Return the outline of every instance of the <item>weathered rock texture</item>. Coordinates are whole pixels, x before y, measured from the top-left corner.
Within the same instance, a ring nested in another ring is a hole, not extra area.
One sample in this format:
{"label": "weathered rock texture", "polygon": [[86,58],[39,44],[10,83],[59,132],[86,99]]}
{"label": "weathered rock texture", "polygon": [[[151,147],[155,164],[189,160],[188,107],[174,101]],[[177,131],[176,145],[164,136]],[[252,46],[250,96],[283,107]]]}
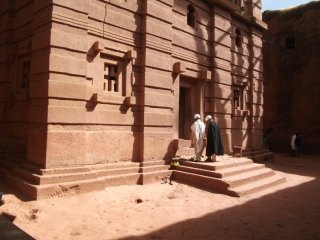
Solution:
{"label": "weathered rock texture", "polygon": [[320,70],[319,66],[320,52],[319,48],[320,36],[320,1],[315,1],[301,6],[280,11],[266,11],[263,15],[263,20],[269,25],[269,30],[265,32],[264,37],[266,41],[264,45],[264,81],[265,85],[264,94],[265,103],[264,108],[264,128],[269,129],[271,126],[274,130],[270,136],[270,140],[273,151],[290,151],[290,137],[297,131],[301,131],[303,135],[303,153],[320,153],[320,111],[320,85],[319,80]]}
{"label": "weathered rock texture", "polygon": [[174,139],[190,139],[189,129],[195,113],[214,115],[221,128],[226,152],[230,153],[234,145],[249,149],[262,148],[263,85],[262,80],[262,32],[266,26],[261,19],[261,1],[246,1],[195,0],[191,2],[184,0],[121,0],[106,1],[50,0],[3,0],[0,5],[1,27],[0,58],[0,89],[1,93],[0,112],[0,153],[12,161],[42,169],[99,164],[121,161],[139,162],[169,158],[175,155]]}

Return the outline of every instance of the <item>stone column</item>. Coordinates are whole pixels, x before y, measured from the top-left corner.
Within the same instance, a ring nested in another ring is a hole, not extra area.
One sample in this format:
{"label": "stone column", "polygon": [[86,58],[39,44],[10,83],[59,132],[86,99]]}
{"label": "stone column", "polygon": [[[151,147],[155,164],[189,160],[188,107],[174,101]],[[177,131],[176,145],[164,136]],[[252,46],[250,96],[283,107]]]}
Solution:
{"label": "stone column", "polygon": [[46,166],[47,131],[48,86],[49,74],[49,64],[50,42],[51,27],[52,5],[52,1],[45,1],[37,0],[33,2],[33,10],[32,17],[33,15],[32,28],[32,51],[30,75],[29,94],[29,109],[28,118],[29,122],[28,135],[28,144],[27,161],[32,164],[34,164],[43,168]]}
{"label": "stone column", "polygon": [[210,98],[210,113],[215,116],[215,119],[220,126],[226,152],[231,151],[231,144],[232,140],[231,136],[232,124],[231,120],[232,108],[232,102],[230,96],[232,95],[231,86],[232,82],[231,69],[231,62],[232,58],[230,48],[231,50],[231,40],[230,36],[231,28],[231,16],[229,12],[216,5],[212,7],[212,46],[211,45],[212,53],[213,80],[210,84],[211,91]]}
{"label": "stone column", "polygon": [[140,145],[141,149],[141,157],[143,161],[155,159],[162,159],[171,155],[173,116],[173,94],[172,87],[173,83],[172,76],[172,62],[171,58],[172,52],[172,26],[173,16],[172,12],[173,0],[161,0],[157,1],[143,1],[143,19],[144,23],[143,34],[143,60],[142,64],[143,70],[143,81],[141,85],[141,93],[143,93],[141,104],[143,105],[141,124],[143,127],[143,138]]}

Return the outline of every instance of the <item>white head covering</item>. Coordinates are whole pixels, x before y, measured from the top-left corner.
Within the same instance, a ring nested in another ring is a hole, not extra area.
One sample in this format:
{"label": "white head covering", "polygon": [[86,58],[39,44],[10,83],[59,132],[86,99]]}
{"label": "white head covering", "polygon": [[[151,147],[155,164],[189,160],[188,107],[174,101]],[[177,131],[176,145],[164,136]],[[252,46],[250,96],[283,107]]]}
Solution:
{"label": "white head covering", "polygon": [[207,115],[205,119],[205,121],[211,120],[212,118],[212,116],[211,115]]}
{"label": "white head covering", "polygon": [[200,119],[201,118],[200,114],[195,114],[194,117],[194,119]]}

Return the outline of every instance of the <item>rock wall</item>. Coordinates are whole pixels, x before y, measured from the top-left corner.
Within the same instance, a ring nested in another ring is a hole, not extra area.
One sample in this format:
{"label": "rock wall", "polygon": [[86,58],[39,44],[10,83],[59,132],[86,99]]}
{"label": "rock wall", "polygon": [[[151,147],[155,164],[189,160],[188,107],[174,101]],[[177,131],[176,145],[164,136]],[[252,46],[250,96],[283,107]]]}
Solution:
{"label": "rock wall", "polygon": [[1,78],[0,129],[2,133],[0,148],[2,154],[16,155],[27,163],[43,168],[84,165],[125,161],[146,161],[169,158],[175,155],[174,139],[180,138],[191,139],[188,134],[194,113],[212,114],[221,127],[226,153],[230,153],[234,145],[252,149],[262,147],[263,84],[262,79],[262,31],[266,26],[261,20],[261,1],[227,1],[147,0],[84,1],[72,0],[67,1],[59,0],[44,1],[40,0],[1,1],[1,33],[2,37],[0,70]]}
{"label": "rock wall", "polygon": [[264,57],[264,83],[265,87],[264,96],[265,101],[264,128],[266,129],[273,128],[270,138],[272,150],[286,152],[290,151],[290,141],[291,137],[296,131],[300,131],[303,135],[303,153],[318,154],[320,151],[319,147],[320,141],[320,115],[319,111],[320,107],[320,99],[319,95],[320,87],[319,79],[320,71],[319,65],[320,53],[319,49],[320,33],[320,1],[315,1],[308,4],[293,8],[280,11],[267,11],[263,13],[263,20],[268,23],[269,29],[265,32],[264,37],[265,42],[263,51]]}

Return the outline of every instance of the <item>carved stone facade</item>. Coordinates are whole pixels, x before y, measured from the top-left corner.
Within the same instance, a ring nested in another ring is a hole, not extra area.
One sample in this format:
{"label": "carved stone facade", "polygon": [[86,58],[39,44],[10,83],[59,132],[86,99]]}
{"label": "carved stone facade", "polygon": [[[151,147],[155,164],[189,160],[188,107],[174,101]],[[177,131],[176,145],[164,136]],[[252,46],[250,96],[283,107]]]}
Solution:
{"label": "carved stone facade", "polygon": [[291,136],[298,131],[301,131],[303,140],[302,152],[312,154],[320,154],[320,127],[319,129],[320,116],[319,112],[320,106],[320,100],[319,93],[320,89],[319,78],[320,72],[319,63],[320,53],[319,49],[320,35],[320,1],[313,1],[308,4],[280,11],[270,11],[264,12],[264,21],[268,23],[270,31],[266,31],[264,37],[266,41],[264,45],[264,55],[265,89],[264,93],[265,105],[264,126],[266,129],[273,128],[270,138],[271,147],[273,151],[289,152]]}
{"label": "carved stone facade", "polygon": [[0,153],[10,159],[42,169],[66,166],[76,166],[124,161],[142,162],[158,159],[169,159],[175,155],[174,139],[190,139],[189,129],[195,113],[200,113],[203,119],[206,114],[214,115],[221,128],[226,152],[230,153],[234,145],[249,149],[262,148],[263,83],[262,78],[262,32],[266,27],[261,18],[261,1],[183,0],[94,0],[88,1],[68,0],[5,0],[0,3],[1,22],[0,103]]}

